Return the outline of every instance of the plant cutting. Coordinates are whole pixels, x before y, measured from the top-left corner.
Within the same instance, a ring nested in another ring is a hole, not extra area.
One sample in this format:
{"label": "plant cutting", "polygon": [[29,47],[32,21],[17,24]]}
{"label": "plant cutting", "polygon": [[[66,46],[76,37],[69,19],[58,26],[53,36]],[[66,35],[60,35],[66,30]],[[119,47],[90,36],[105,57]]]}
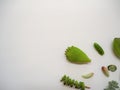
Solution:
{"label": "plant cutting", "polygon": [[91,62],[91,60],[82,50],[77,47],[73,46],[69,47],[68,47],[65,52],[65,55],[68,61],[71,61],[69,62],[80,64],[87,63]]}

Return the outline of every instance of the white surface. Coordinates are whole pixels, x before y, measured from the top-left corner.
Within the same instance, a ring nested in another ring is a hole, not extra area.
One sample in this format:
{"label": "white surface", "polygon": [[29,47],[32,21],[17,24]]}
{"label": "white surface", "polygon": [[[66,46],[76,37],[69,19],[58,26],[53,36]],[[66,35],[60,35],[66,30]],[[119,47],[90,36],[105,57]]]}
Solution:
{"label": "white surface", "polygon": [[[103,90],[107,84],[108,80],[119,80],[120,66],[120,60],[117,59],[112,52],[111,48],[111,44],[114,37],[120,37],[120,0],[1,0],[0,3],[0,90],[77,90],[75,89],[63,86],[60,82],[61,77],[66,74],[73,78],[77,80],[84,81],[86,85],[90,86],[92,88],[89,90]],[[65,57],[64,52],[67,47],[72,45],[77,46],[85,52],[92,60],[92,62],[88,64],[80,65],[72,64],[67,61]],[[110,73],[110,77],[106,78],[101,71],[101,66],[107,65],[112,64],[117,65],[118,69],[115,73]],[[97,53],[93,47],[93,42],[97,42],[105,49],[105,55],[101,56]],[[81,78],[81,75],[89,72],[93,72],[96,74],[90,79],[84,80],[86,79]]]}

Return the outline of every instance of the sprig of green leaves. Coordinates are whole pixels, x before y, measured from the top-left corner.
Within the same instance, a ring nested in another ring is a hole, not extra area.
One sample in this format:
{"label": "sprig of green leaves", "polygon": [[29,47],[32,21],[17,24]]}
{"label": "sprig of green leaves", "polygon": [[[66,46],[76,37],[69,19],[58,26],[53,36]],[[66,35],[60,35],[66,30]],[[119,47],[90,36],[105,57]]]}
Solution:
{"label": "sprig of green leaves", "polygon": [[60,81],[64,83],[63,84],[67,86],[74,87],[77,89],[85,90],[85,88],[89,88],[88,89],[91,87],[85,86],[84,82],[79,81],[72,79],[68,76],[64,75],[61,79]]}

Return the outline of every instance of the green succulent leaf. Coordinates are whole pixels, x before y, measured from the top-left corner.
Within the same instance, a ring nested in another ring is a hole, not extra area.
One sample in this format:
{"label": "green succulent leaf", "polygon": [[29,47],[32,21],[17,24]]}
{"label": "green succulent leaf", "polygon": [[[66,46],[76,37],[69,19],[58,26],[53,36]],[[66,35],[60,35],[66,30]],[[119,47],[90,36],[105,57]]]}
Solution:
{"label": "green succulent leaf", "polygon": [[97,43],[95,41],[94,46],[94,47],[96,50],[100,55],[104,55],[104,51],[102,47]]}
{"label": "green succulent leaf", "polygon": [[120,59],[120,38],[114,38],[113,43],[113,51],[116,56]]}
{"label": "green succulent leaf", "polygon": [[90,78],[95,74],[93,72],[86,74],[82,75],[83,78],[88,79]]}
{"label": "green succulent leaf", "polygon": [[83,63],[87,63],[91,62],[91,59],[80,49],[74,46],[70,46],[72,47],[68,47],[65,52],[65,53],[67,60],[68,60],[73,63],[78,63],[79,64]]}

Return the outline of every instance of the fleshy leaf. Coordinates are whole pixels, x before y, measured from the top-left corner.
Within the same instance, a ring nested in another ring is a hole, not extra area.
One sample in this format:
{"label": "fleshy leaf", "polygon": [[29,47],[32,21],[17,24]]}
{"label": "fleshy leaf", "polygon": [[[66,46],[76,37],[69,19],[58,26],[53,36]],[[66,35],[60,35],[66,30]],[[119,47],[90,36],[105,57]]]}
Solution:
{"label": "fleshy leaf", "polygon": [[91,62],[91,59],[80,49],[74,46],[70,46],[72,47],[68,47],[65,52],[65,53],[67,60],[68,60],[73,63],[79,63],[77,64],[87,63]]}

